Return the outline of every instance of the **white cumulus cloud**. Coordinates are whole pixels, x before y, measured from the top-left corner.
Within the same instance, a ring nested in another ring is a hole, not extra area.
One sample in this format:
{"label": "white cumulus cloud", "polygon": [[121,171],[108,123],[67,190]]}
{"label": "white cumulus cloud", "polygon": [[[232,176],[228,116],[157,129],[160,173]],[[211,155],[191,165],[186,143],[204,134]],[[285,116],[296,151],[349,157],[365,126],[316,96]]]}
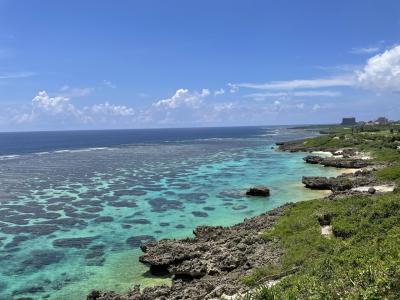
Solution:
{"label": "white cumulus cloud", "polygon": [[365,89],[388,90],[392,91],[396,91],[400,90],[400,44],[388,50],[369,59],[364,67],[361,71],[356,72],[357,76],[358,85]]}
{"label": "white cumulus cloud", "polygon": [[133,108],[122,105],[113,105],[108,102],[103,103],[105,104],[96,104],[90,107],[86,107],[84,111],[94,114],[102,114],[114,116],[131,116],[135,115],[135,111]]}
{"label": "white cumulus cloud", "polygon": [[21,111],[12,116],[11,121],[18,124],[30,123],[35,124],[39,124],[43,123],[54,124],[62,123],[64,125],[76,126],[80,124],[90,124],[94,125],[102,123],[107,125],[109,121],[111,125],[122,123],[126,126],[136,121],[136,112],[134,108],[123,105],[115,105],[108,102],[93,105],[80,108],[76,106],[71,102],[70,98],[62,95],[51,96],[45,91],[41,91],[32,99],[30,109],[25,111]]}
{"label": "white cumulus cloud", "polygon": [[[276,93],[271,93],[257,94],[258,98],[263,97],[271,97],[276,96],[280,97],[287,96],[320,96],[335,97],[340,95],[339,93],[330,91],[320,91],[319,88],[329,88],[346,87],[359,88],[367,90],[375,90],[395,92],[400,90],[400,45],[398,45],[372,57],[360,68],[351,72],[347,72],[330,78],[299,79],[284,81],[272,81],[264,83],[243,83],[229,84],[229,86],[237,91],[237,89],[242,88],[271,91]],[[311,91],[300,91],[297,90],[309,89]]]}
{"label": "white cumulus cloud", "polygon": [[202,89],[201,92],[193,91],[195,92],[189,91],[191,90],[181,88],[177,90],[173,96],[169,98],[160,100],[154,103],[153,106],[161,108],[175,109],[181,107],[198,108],[202,103],[204,98],[211,94],[208,89]]}
{"label": "white cumulus cloud", "polygon": [[68,112],[75,112],[75,107],[70,103],[70,99],[68,97],[60,96],[50,97],[46,91],[40,91],[32,100],[32,106],[34,111],[41,111],[46,112],[52,114],[56,114]]}
{"label": "white cumulus cloud", "polygon": [[221,88],[221,89],[214,91],[214,96],[217,96],[225,94],[225,90]]}

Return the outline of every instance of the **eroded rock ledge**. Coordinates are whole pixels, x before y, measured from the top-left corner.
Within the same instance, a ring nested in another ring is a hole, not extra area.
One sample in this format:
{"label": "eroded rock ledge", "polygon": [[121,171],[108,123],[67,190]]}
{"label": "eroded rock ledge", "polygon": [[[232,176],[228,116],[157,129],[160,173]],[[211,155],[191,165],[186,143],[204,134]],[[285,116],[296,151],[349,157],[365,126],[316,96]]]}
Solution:
{"label": "eroded rock ledge", "polygon": [[343,174],[336,177],[307,176],[302,176],[302,182],[305,186],[307,188],[319,190],[330,190],[334,192],[349,190],[356,187],[365,186],[377,183],[377,180],[372,171],[366,170],[361,170],[351,174]]}
{"label": "eroded rock ledge", "polygon": [[307,176],[303,176],[302,181],[306,188],[321,190],[331,190],[333,193],[325,198],[334,200],[354,195],[379,193],[383,192],[392,191],[396,185],[392,182],[384,182],[378,179],[375,175],[375,171],[385,168],[387,165],[383,163],[378,163],[365,153],[359,152],[353,148],[330,148],[321,146],[317,147],[311,147],[307,145],[306,141],[288,141],[290,142],[277,143],[280,151],[289,151],[293,152],[302,151],[306,152],[317,151],[325,152],[331,155],[325,156],[321,156],[313,154],[305,156],[303,159],[306,163],[313,164],[318,164],[327,167],[331,167],[347,169],[358,169],[357,172],[344,174],[335,177]]}
{"label": "eroded rock ledge", "polygon": [[143,291],[136,287],[126,295],[119,295],[113,292],[93,291],[86,299],[95,300],[149,300],[162,299],[166,300],[189,299],[195,300],[219,298],[222,294],[231,295],[246,291],[246,287],[241,284],[241,278],[249,273],[252,268],[272,263],[278,264],[281,251],[275,241],[267,241],[261,237],[260,232],[270,228],[275,224],[277,217],[283,215],[287,208],[292,205],[288,204],[230,227],[214,226],[199,226],[194,231],[195,238],[187,238],[182,240],[168,239],[147,243],[140,247],[144,253],[140,258],[141,262],[149,265],[152,273],[157,274],[170,274],[172,278],[172,286],[159,286],[143,289]]}
{"label": "eroded rock ledge", "polygon": [[372,165],[372,163],[370,160],[357,158],[358,157],[345,157],[347,158],[339,157],[323,157],[312,155],[310,155],[303,158],[303,160],[307,163],[314,164],[318,164],[322,165],[326,167],[347,168],[363,168]]}

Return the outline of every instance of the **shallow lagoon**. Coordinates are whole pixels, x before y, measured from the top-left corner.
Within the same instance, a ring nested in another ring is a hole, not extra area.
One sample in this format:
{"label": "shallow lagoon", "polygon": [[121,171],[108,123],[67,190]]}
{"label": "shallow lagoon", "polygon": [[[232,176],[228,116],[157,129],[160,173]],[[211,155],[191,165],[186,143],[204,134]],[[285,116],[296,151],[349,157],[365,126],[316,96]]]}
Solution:
{"label": "shallow lagoon", "polygon": [[[240,137],[206,138],[197,140],[166,142],[107,147],[49,151],[45,153],[30,153],[3,159],[0,164],[0,299],[23,297],[58,299],[84,299],[87,292],[94,288],[110,289],[121,292],[125,291],[134,284],[149,285],[169,280],[149,277],[146,266],[140,264],[137,259],[140,254],[138,247],[142,241],[171,237],[182,237],[191,235],[192,229],[201,224],[214,225],[230,225],[288,202],[292,202],[319,197],[321,193],[304,189],[300,184],[302,175],[317,175],[334,176],[338,174],[338,170],[303,164],[303,153],[282,153],[270,148],[276,140],[302,138],[308,133],[277,128],[262,128],[262,134],[254,134],[254,130]],[[268,199],[248,198],[243,193],[248,186],[266,183],[271,189],[271,195]]]}

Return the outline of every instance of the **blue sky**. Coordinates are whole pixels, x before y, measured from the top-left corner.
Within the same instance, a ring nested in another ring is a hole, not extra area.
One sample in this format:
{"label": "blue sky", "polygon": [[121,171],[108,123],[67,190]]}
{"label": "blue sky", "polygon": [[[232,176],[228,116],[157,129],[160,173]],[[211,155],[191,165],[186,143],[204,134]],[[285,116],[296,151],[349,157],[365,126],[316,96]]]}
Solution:
{"label": "blue sky", "polygon": [[166,0],[126,1],[92,1],[0,0],[0,131],[120,128],[175,127],[287,124],[322,123],[337,122],[344,115],[366,120],[385,115],[393,119],[400,119],[400,1],[310,1],[170,1]]}

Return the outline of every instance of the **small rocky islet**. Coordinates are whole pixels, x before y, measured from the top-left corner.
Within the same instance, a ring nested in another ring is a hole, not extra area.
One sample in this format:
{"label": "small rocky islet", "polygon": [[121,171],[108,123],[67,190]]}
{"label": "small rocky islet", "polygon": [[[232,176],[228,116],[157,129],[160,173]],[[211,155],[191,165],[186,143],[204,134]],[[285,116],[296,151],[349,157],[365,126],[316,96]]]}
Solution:
{"label": "small rocky islet", "polygon": [[[245,220],[241,223],[230,227],[214,226],[199,226],[194,231],[194,238],[178,239],[165,239],[158,241],[151,241],[140,245],[143,254],[139,260],[150,267],[150,272],[154,275],[172,276],[172,286],[163,285],[140,289],[140,286],[135,286],[126,295],[120,295],[114,292],[93,290],[87,298],[89,300],[142,300],[163,299],[167,300],[188,299],[198,300],[203,299],[220,299],[225,296],[242,295],[247,292],[249,288],[243,284],[242,278],[251,273],[252,269],[262,266],[279,264],[282,251],[276,241],[264,239],[260,233],[272,228],[278,218],[286,213],[293,204],[287,204],[261,215]],[[373,194],[377,192],[375,186],[385,184],[392,184],[378,179],[373,172],[384,168],[385,164],[377,163],[369,158],[360,158],[360,154],[353,148],[338,149],[338,148],[327,149],[323,147],[305,147],[303,141],[292,141],[285,143],[277,143],[279,151],[301,152],[328,151],[331,155],[327,157],[312,155],[304,157],[305,163],[318,164],[326,167],[358,169],[352,173],[345,173],[336,177],[303,176],[302,182],[306,188],[332,191],[326,200],[333,200],[356,194]],[[255,187],[249,189],[245,194],[253,196],[268,196],[270,192],[267,187]],[[321,226],[328,226],[324,218],[320,220]]]}

